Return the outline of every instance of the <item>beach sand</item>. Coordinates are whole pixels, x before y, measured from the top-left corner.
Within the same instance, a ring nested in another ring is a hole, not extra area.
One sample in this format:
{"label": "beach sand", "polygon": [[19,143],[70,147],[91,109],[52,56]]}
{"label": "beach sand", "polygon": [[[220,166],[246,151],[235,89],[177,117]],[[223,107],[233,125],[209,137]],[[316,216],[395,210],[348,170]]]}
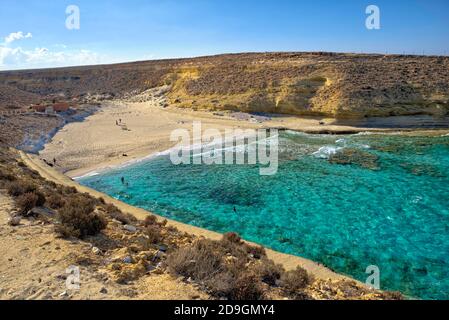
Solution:
{"label": "beach sand", "polygon": [[[56,158],[56,169],[71,177],[76,177],[101,168],[106,168],[145,157],[155,153],[167,150],[177,143],[170,141],[170,135],[173,130],[181,128],[192,130],[193,121],[201,121],[202,130],[213,128],[223,131],[227,128],[287,128],[293,130],[309,132],[321,132],[325,130],[336,132],[364,131],[364,129],[347,126],[332,125],[333,119],[302,118],[291,116],[278,116],[266,121],[260,122],[236,119],[231,112],[221,112],[195,111],[188,109],[170,108],[163,108],[151,102],[145,102],[133,103],[121,101],[105,104],[96,114],[87,118],[82,122],[76,122],[68,124],[54,136],[52,140],[40,153],[41,158],[51,162]],[[329,125],[320,125],[320,121],[323,121]],[[116,124],[121,118],[121,123]]]}

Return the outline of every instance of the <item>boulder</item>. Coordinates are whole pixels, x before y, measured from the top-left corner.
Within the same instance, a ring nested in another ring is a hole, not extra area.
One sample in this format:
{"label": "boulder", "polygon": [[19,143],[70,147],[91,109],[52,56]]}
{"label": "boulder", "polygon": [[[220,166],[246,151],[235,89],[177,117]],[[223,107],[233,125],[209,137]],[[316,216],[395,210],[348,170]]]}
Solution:
{"label": "boulder", "polygon": [[22,217],[20,216],[13,216],[8,219],[8,225],[13,226],[18,226],[20,223]]}
{"label": "boulder", "polygon": [[123,229],[129,232],[134,233],[138,230],[137,229],[135,226],[130,225],[126,225],[122,227],[124,228]]}

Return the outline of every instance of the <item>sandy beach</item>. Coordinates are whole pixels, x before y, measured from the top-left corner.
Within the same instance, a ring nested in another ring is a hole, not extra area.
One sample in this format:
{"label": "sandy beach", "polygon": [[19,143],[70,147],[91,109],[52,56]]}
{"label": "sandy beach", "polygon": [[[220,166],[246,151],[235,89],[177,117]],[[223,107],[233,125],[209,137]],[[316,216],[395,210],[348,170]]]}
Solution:
{"label": "sandy beach", "polygon": [[[291,116],[277,116],[261,120],[249,118],[247,114],[242,115],[225,112],[194,111],[189,109],[171,108],[161,108],[156,102],[136,102],[116,101],[104,105],[98,112],[81,122],[70,123],[57,133],[52,140],[40,153],[41,158],[51,162],[56,158],[56,168],[70,177],[78,177],[92,171],[121,164],[148,156],[171,148],[176,142],[170,142],[170,134],[174,129],[184,128],[191,131],[193,121],[201,121],[203,130],[214,128],[223,131],[227,128],[282,128],[307,132],[354,132],[365,131],[369,129],[340,125],[333,125],[334,119],[302,118]],[[385,131],[385,129],[370,129],[370,131]]]}

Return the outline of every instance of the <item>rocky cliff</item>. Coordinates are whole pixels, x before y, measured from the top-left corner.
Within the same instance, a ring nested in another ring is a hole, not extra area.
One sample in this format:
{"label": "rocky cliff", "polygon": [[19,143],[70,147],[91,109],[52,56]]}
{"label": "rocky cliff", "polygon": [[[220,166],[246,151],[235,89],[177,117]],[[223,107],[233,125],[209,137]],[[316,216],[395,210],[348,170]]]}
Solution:
{"label": "rocky cliff", "polygon": [[170,104],[186,108],[219,110],[223,109],[303,115],[324,115],[339,118],[357,118],[369,116],[384,116],[424,114],[443,116],[449,113],[449,57],[441,57],[320,53],[246,53],[184,59],[163,60],[99,66],[8,72],[0,72],[0,104],[2,108],[18,108],[46,96],[56,94],[80,98],[93,95],[100,95],[107,98],[138,94],[153,87],[168,84],[171,88],[167,93]]}

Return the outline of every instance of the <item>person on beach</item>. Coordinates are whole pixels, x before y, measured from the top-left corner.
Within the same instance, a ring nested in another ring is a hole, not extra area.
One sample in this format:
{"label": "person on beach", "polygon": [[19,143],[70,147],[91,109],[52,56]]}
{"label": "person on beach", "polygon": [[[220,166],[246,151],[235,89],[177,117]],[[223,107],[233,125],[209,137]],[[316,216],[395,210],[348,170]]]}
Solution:
{"label": "person on beach", "polygon": [[53,158],[53,164],[56,165],[56,161],[57,162],[55,158]]}

